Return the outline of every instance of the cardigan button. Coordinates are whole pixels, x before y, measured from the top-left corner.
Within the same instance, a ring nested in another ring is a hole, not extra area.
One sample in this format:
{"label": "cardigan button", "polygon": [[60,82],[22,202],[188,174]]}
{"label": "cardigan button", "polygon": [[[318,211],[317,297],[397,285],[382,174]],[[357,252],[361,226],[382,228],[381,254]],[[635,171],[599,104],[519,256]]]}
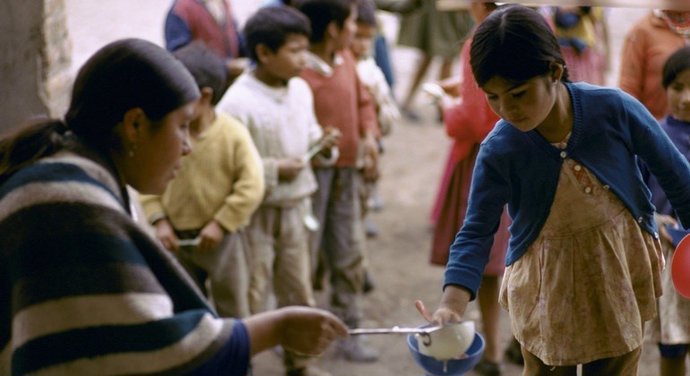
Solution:
{"label": "cardigan button", "polygon": [[575,165],[574,167],[574,170],[579,172],[582,168],[581,165],[577,164],[579,165]]}
{"label": "cardigan button", "polygon": [[567,157],[567,153],[565,151],[561,151],[560,153],[560,157],[564,159],[565,158]]}
{"label": "cardigan button", "polygon": [[659,235],[658,232],[654,232],[654,238],[658,240],[659,239]]}
{"label": "cardigan button", "polygon": [[584,191],[585,191],[586,194],[590,194],[592,192],[592,188],[590,187],[586,187]]}
{"label": "cardigan button", "polygon": [[638,217],[637,222],[641,224],[642,222],[643,224],[643,217],[639,216],[641,217]]}
{"label": "cardigan button", "polygon": [[602,187],[606,190],[609,190],[610,188],[610,186],[609,185],[605,185]]}

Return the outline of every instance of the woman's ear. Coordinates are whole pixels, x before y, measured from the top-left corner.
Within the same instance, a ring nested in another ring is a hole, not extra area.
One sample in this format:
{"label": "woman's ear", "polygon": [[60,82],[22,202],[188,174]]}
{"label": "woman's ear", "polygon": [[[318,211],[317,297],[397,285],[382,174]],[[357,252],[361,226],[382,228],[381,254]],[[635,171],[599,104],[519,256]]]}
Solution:
{"label": "woman's ear", "polygon": [[142,125],[149,120],[141,108],[132,108],[125,113],[123,117],[122,126],[122,131],[123,143],[125,145],[135,144],[139,137],[142,130]]}

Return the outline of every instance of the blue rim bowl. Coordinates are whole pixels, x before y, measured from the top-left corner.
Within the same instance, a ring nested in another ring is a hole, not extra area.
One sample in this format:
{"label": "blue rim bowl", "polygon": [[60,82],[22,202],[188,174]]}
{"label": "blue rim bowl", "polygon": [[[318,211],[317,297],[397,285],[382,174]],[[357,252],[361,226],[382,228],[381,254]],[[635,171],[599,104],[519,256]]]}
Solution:
{"label": "blue rim bowl", "polygon": [[427,376],[458,376],[463,375],[473,369],[482,357],[484,351],[485,345],[484,339],[479,333],[475,333],[475,337],[472,343],[466,353],[466,357],[459,359],[452,359],[445,361],[438,360],[432,357],[423,354],[419,352],[417,340],[414,334],[407,335],[407,344],[411,354],[416,363],[421,367]]}

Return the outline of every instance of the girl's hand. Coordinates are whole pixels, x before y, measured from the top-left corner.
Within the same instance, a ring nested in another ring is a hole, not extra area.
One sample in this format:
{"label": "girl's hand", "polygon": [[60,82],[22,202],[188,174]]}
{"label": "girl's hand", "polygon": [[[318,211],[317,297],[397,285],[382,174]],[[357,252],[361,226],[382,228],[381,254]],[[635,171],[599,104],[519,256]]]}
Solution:
{"label": "girl's hand", "polygon": [[452,97],[460,97],[461,93],[460,92],[460,85],[462,80],[460,76],[453,76],[439,82],[438,84],[443,90],[446,94]]}
{"label": "girl's hand", "polygon": [[655,216],[655,221],[659,230],[660,235],[662,239],[672,244],[672,238],[668,232],[665,226],[678,227],[678,222],[672,217],[667,215],[659,214],[655,213],[654,218]]}
{"label": "girl's hand", "polygon": [[415,301],[415,305],[419,313],[430,323],[438,325],[442,325],[448,323],[461,322],[463,317],[459,313],[454,311],[448,307],[441,305],[432,315],[427,309],[421,300]]}

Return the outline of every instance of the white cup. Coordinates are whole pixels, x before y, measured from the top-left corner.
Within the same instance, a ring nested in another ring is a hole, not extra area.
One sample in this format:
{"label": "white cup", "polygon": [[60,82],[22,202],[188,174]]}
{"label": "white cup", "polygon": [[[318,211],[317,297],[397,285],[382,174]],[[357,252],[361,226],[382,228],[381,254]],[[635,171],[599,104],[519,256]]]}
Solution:
{"label": "white cup", "polygon": [[426,334],[416,334],[418,344],[419,352],[423,354],[434,358],[438,360],[446,360],[456,358],[464,354],[473,342],[475,335],[475,325],[473,321],[465,321],[461,323],[453,323],[444,325],[442,328]]}

